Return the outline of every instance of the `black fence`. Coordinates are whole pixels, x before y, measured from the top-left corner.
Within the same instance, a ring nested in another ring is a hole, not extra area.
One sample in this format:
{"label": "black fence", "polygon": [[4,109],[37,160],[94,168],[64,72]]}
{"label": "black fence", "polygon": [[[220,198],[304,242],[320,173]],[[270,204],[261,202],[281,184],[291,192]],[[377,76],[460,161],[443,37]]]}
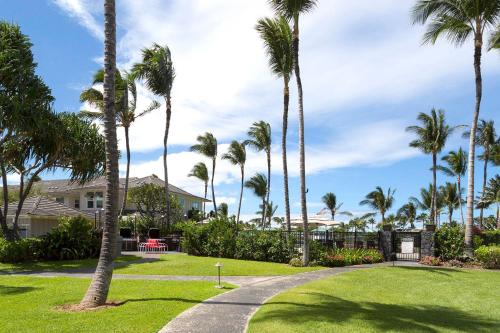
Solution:
{"label": "black fence", "polygon": [[392,233],[392,247],[395,258],[395,260],[404,261],[419,261],[421,256],[421,232],[408,232],[396,231]]}
{"label": "black fence", "polygon": [[[374,249],[379,249],[380,237],[378,232],[345,232],[323,231],[308,232],[310,241],[315,241],[330,249],[335,249],[346,248],[353,249],[357,248]],[[281,231],[283,237],[291,237],[295,242],[295,247],[300,249],[303,245],[304,239],[304,232],[300,231]]]}

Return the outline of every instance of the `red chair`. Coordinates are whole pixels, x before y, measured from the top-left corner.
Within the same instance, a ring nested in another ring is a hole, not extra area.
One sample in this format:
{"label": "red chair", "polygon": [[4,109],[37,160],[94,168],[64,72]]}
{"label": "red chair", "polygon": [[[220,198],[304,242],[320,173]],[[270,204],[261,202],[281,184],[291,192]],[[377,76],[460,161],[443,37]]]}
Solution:
{"label": "red chair", "polygon": [[161,242],[161,240],[157,239],[148,239],[147,242],[139,244],[139,251],[144,252],[163,252],[167,250],[167,247],[165,243]]}

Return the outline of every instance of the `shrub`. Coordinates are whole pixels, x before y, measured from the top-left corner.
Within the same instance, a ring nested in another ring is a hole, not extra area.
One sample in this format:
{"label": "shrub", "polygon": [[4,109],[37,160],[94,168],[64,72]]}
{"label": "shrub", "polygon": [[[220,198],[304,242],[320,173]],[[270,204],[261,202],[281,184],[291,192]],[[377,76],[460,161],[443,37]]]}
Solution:
{"label": "shrub", "polygon": [[431,256],[425,256],[421,258],[420,263],[425,265],[434,266],[439,266],[440,264],[441,263],[439,258]]}
{"label": "shrub", "polygon": [[478,261],[480,261],[484,268],[493,269],[500,269],[500,246],[482,246],[475,250],[475,255]]}
{"label": "shrub", "polygon": [[17,241],[13,242],[8,241],[0,237],[0,262],[5,262],[14,263],[38,259],[41,247],[41,240],[36,238],[31,238],[21,239]]}
{"label": "shrub", "polygon": [[295,257],[290,260],[289,265],[295,267],[302,267],[303,265],[302,260],[299,258]]}
{"label": "shrub", "polygon": [[327,251],[323,257],[322,264],[326,266],[337,267],[349,265],[368,264],[377,263],[383,261],[383,255],[379,251],[372,249],[338,249],[331,251]]}
{"label": "shrub", "polygon": [[457,226],[453,227],[449,226],[444,226],[438,230],[435,234],[435,247],[437,256],[444,260],[449,260],[456,259],[460,258],[463,254],[464,248],[464,233],[462,228]]}
{"label": "shrub", "polygon": [[487,245],[485,246],[494,245],[500,246],[500,229],[495,229],[497,230],[492,230],[484,231],[479,234],[475,236],[474,243],[474,245],[478,247],[482,245]]}

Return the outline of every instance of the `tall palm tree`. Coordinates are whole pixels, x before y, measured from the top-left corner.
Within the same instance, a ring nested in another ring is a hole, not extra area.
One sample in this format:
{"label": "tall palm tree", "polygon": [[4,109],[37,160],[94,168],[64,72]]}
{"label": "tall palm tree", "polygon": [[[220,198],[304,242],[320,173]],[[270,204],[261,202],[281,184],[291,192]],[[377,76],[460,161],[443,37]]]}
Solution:
{"label": "tall palm tree", "polygon": [[[422,188],[420,191],[420,199],[414,197],[410,197],[410,202],[414,203],[418,209],[422,210],[426,213],[420,215],[417,219],[423,219],[423,217],[427,218],[431,220],[430,214],[431,208],[433,205],[433,194],[434,192],[432,182],[428,188]],[[436,215],[439,216],[443,207],[443,201],[441,197],[441,194],[438,190],[436,193]]]}
{"label": "tall palm tree", "polygon": [[167,46],[163,47],[155,43],[151,48],[146,48],[142,50],[142,62],[134,64],[132,71],[132,75],[137,78],[144,80],[149,90],[155,94],[164,98],[166,106],[166,119],[163,144],[163,162],[165,183],[164,186],[166,205],[165,215],[167,223],[167,228],[170,224],[170,196],[168,182],[168,165],[167,161],[168,151],[168,140],[172,108],[171,103],[171,91],[175,77],[175,73],[170,50]]}
{"label": "tall palm tree", "polygon": [[[474,201],[474,170],[476,130],[479,117],[482,94],[482,84],[481,63],[483,44],[483,38],[486,34],[497,26],[500,16],[500,0],[418,0],[412,11],[412,19],[414,23],[424,24],[429,21],[428,29],[424,36],[424,42],[434,44],[440,36],[445,36],[448,40],[457,45],[462,45],[472,37],[474,50],[475,92],[475,104],[469,140],[468,175],[467,208],[467,219],[465,237],[467,252],[472,253],[472,236]],[[497,44],[493,41],[492,45]]]}
{"label": "tall palm tree", "polygon": [[440,187],[440,193],[442,200],[444,206],[446,206],[448,213],[449,224],[451,225],[453,219],[453,215],[454,209],[459,207],[461,199],[459,195],[459,191],[457,189],[457,183],[451,183],[447,182],[445,185]]}
{"label": "tall palm tree", "polygon": [[283,110],[282,133],[282,155],[284,183],[285,217],[287,231],[291,231],[288,179],[287,154],[287,137],[288,119],[289,97],[289,83],[293,70],[293,54],[292,33],[287,20],[282,15],[278,18],[268,18],[260,19],[256,25],[256,29],[264,43],[269,63],[272,73],[278,77],[283,79]]}
{"label": "tall palm tree", "polygon": [[217,207],[215,198],[214,183],[215,170],[216,166],[217,152],[217,140],[212,133],[207,132],[203,135],[199,135],[197,138],[198,144],[191,146],[190,150],[201,154],[206,157],[212,159],[212,168],[211,185],[212,197],[214,208],[214,213],[218,212],[217,211]]}
{"label": "tall palm tree", "polygon": [[[247,134],[251,138],[244,141],[244,144],[253,147],[257,151],[263,151],[266,153],[267,165],[267,185],[266,202],[269,203],[271,176],[271,128],[270,124],[264,121],[254,122],[250,128]],[[264,206],[264,210],[267,209],[268,206]],[[268,216],[265,213],[264,216]],[[269,221],[270,224],[270,218]]]}
{"label": "tall palm tree", "polygon": [[335,218],[335,215],[343,204],[344,203],[341,203],[337,204],[336,196],[333,192],[328,192],[322,197],[322,201],[325,205],[328,210],[330,211],[332,220],[336,219]]}
{"label": "tall palm tree", "polygon": [[[137,90],[135,80],[130,74],[126,73],[123,78],[118,68],[115,74],[115,105],[117,126],[123,127],[125,136],[126,152],[126,173],[123,199],[119,215],[122,216],[127,203],[130,169],[130,159],[131,161],[129,134],[129,130],[132,124],[139,118],[160,107],[159,102],[154,101],[144,110],[136,114],[137,108]],[[102,120],[104,115],[103,108],[103,96],[102,92],[93,87],[83,90],[80,96],[80,101],[85,102],[98,110],[96,111],[83,110],[79,112],[86,118]],[[104,80],[104,72],[101,68],[94,76],[93,85],[102,84]]]}
{"label": "tall palm tree", "polygon": [[402,216],[403,216],[406,222],[410,223],[411,228],[414,229],[415,227],[415,222],[417,214],[417,209],[416,205],[412,202],[410,201],[402,206],[397,212],[397,215],[401,217]]}
{"label": "tall palm tree", "polygon": [[[293,22],[292,40],[293,54],[293,66],[296,80],[298,95],[299,136],[299,154],[300,160],[299,165],[301,204],[301,212],[303,223],[304,234],[308,235],[308,221],[306,195],[305,163],[304,120],[303,93],[300,70],[299,53],[299,21],[300,15],[310,11],[317,5],[317,0],[269,0],[269,2],[277,14],[284,16],[288,20]],[[304,237],[303,259],[303,263],[306,267],[309,263],[309,241],[308,237]]]}
{"label": "tall palm tree", "polygon": [[105,31],[104,50],[104,82],[103,86],[104,90],[104,126],[106,161],[106,186],[105,217],[100,255],[97,266],[90,285],[85,295],[80,304],[82,308],[92,308],[105,304],[109,290],[113,272],[113,261],[116,244],[118,211],[119,201],[118,197],[119,183],[118,149],[116,131],[115,104],[115,88],[116,52],[116,37],[115,0],[104,0]]}
{"label": "tall palm tree", "polygon": [[450,128],[446,123],[444,111],[442,110],[437,110],[433,108],[430,114],[420,113],[417,118],[422,124],[422,126],[409,126],[406,130],[417,135],[418,138],[409,143],[411,147],[417,148],[425,154],[432,154],[432,172],[433,178],[432,182],[433,186],[432,201],[430,213],[431,223],[435,223],[437,217],[436,208],[435,210],[437,200],[436,189],[437,156],[444,147],[449,135],[453,132],[454,128]]}
{"label": "tall palm tree", "polygon": [[[483,153],[478,158],[484,161],[483,171],[483,175],[482,194],[486,186],[487,180],[487,172],[488,164],[494,152],[494,147],[498,142],[494,122],[493,120],[487,121],[482,119],[478,122],[476,134],[475,144],[483,148]],[[482,228],[483,220],[483,211],[484,207],[480,205],[479,227]],[[464,137],[469,137],[470,133],[468,131],[464,133]]]}
{"label": "tall palm tree", "polygon": [[380,186],[377,186],[375,190],[369,193],[365,197],[365,199],[360,202],[360,205],[366,205],[373,209],[378,210],[381,215],[382,219],[382,224],[385,224],[386,220],[385,217],[385,213],[391,208],[393,204],[395,199],[394,194],[396,190],[392,190],[389,188],[386,194]]}
{"label": "tall palm tree", "polygon": [[[207,196],[208,183],[209,179],[208,170],[206,164],[202,162],[199,162],[193,167],[191,171],[188,175],[188,177],[194,177],[204,182],[204,197],[206,200]],[[203,218],[205,218],[205,201],[203,204]]]}
{"label": "tall palm tree", "polygon": [[[267,215],[266,218],[269,218],[277,223],[281,222],[279,218],[274,216],[278,208],[277,204],[276,207],[271,200],[268,206],[265,210]],[[259,215],[263,214],[264,208],[262,204],[261,205],[260,203],[259,208],[260,210],[255,213]],[[269,222],[266,222],[261,226],[263,230],[272,226]]]}
{"label": "tall palm tree", "polygon": [[497,229],[500,229],[500,177],[497,173],[497,175],[489,180],[487,185],[484,191],[481,196],[480,203],[486,208],[495,203],[497,207],[496,211],[497,221]]}
{"label": "tall palm tree", "polygon": [[262,199],[262,207],[264,207],[262,210],[261,225],[265,225],[265,218],[266,210],[265,208],[266,203],[267,183],[267,179],[265,175],[261,173],[257,173],[244,183],[244,186],[252,190],[256,196]]}
{"label": "tall palm tree", "polygon": [[451,151],[441,159],[446,162],[448,166],[437,166],[438,170],[442,171],[447,175],[452,177],[456,177],[457,181],[456,180],[460,200],[459,201],[459,206],[461,217],[461,221],[464,225],[464,219],[462,205],[462,197],[461,178],[465,175],[467,168],[467,153],[460,147],[458,151]]}
{"label": "tall palm tree", "polygon": [[246,153],[245,144],[237,141],[233,140],[228,148],[228,152],[222,155],[222,159],[227,160],[232,164],[240,167],[241,177],[241,181],[240,194],[237,215],[237,223],[239,223],[240,214],[243,194],[244,182],[244,168],[246,160]]}

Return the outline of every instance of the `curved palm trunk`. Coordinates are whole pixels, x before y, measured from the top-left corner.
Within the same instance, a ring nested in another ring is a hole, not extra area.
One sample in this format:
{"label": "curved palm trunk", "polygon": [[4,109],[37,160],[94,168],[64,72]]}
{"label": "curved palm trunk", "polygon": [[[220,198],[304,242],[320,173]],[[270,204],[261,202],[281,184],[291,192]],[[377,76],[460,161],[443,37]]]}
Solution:
{"label": "curved palm trunk", "polygon": [[436,186],[437,180],[436,170],[437,166],[437,157],[436,153],[432,153],[433,166],[432,170],[433,174],[433,185],[431,201],[431,213],[430,211],[431,219],[431,223],[436,225],[437,221],[437,190]]}
{"label": "curved palm trunk", "polygon": [[9,229],[7,225],[8,203],[8,194],[7,175],[5,167],[1,158],[0,160],[0,168],[2,181],[3,201],[3,209],[0,213],[0,222],[2,230],[3,235],[7,240],[12,241],[13,239]]}
{"label": "curved palm trunk", "polygon": [[268,173],[267,178],[266,204],[264,208],[264,213],[268,220],[269,226],[271,222],[271,214],[268,214],[267,211],[270,207],[269,206],[270,189],[271,179],[271,161],[270,150],[266,152],[267,158],[267,163]]}
{"label": "curved palm trunk", "polygon": [[[208,182],[209,181],[205,181],[204,192],[204,197],[206,200],[207,196]],[[203,202],[203,219],[205,219],[206,215],[205,216],[206,212],[206,202]]]}
{"label": "curved palm trunk", "polygon": [[290,212],[289,195],[288,178],[287,155],[287,135],[288,119],[289,97],[289,79],[285,77],[284,82],[284,104],[283,113],[282,136],[282,157],[283,165],[284,187],[285,211],[285,218],[286,226],[289,233],[291,230]]}
{"label": "curved palm trunk", "polygon": [[[487,146],[484,156],[485,157],[484,161],[483,174],[483,179],[482,190],[481,199],[485,198],[484,197],[484,192],[486,187],[487,179],[487,167],[489,159],[488,157],[489,155],[489,150]],[[481,204],[480,210],[479,223],[479,228],[482,229],[483,225],[483,212],[484,208]]]}
{"label": "curved palm trunk", "polygon": [[244,185],[244,168],[242,165],[241,170],[241,184],[239,202],[237,214],[237,218],[236,223],[239,223],[240,219],[240,214],[242,201]]}
{"label": "curved palm trunk", "polygon": [[214,183],[214,179],[216,163],[216,159],[214,158],[212,158],[212,170],[211,185],[212,197],[214,208],[214,214],[217,214],[217,207],[215,198]]}
{"label": "curved palm trunk", "polygon": [[[467,209],[467,213],[465,237],[465,241],[466,251],[468,254],[472,254],[472,232],[473,224],[474,202],[474,173],[475,151],[475,139],[482,95],[481,57],[482,47],[482,35],[476,35],[475,41],[474,62],[475,75],[476,95],[476,99],[475,108],[473,116],[473,120],[471,126],[469,142],[468,171]],[[477,30],[481,32],[481,29]]]}
{"label": "curved palm trunk", "polygon": [[462,199],[461,182],[461,177],[459,174],[457,178],[457,183],[459,194],[459,206],[461,218],[462,225],[464,225],[464,219],[462,203]]}
{"label": "curved palm trunk", "polygon": [[106,204],[105,219],[100,256],[92,281],[80,305],[85,308],[96,307],[105,304],[107,297],[113,273],[113,260],[116,246],[117,222],[119,204],[118,193],[119,186],[118,169],[118,152],[116,132],[115,113],[115,90],[116,46],[115,0],[105,0],[104,4],[105,22],[105,57],[104,64],[105,68],[104,85],[104,126],[106,157]]}
{"label": "curved palm trunk", "polygon": [[298,15],[294,17],[293,34],[293,53],[294,71],[296,79],[298,94],[298,100],[299,108],[298,106],[299,124],[299,160],[300,158],[299,166],[301,205],[301,212],[303,223],[304,235],[303,258],[303,263],[306,267],[309,263],[309,254],[308,219],[307,212],[306,191],[305,168],[305,154],[304,131],[304,119],[303,98],[303,94],[299,62],[299,28],[298,23],[299,20]]}
{"label": "curved palm trunk", "polygon": [[168,139],[170,123],[171,115],[171,99],[169,94],[166,99],[166,123],[164,137],[164,149],[163,154],[164,174],[165,182],[164,186],[165,192],[166,208],[166,212],[165,210],[167,229],[170,225],[170,199],[168,175],[168,166],[167,162],[168,150]]}
{"label": "curved palm trunk", "polygon": [[124,189],[124,193],[121,210],[119,215],[122,217],[126,208],[128,191],[129,183],[130,160],[131,159],[130,155],[129,136],[129,127],[125,125],[124,129],[125,133],[126,153],[127,162],[126,169],[126,173]]}

